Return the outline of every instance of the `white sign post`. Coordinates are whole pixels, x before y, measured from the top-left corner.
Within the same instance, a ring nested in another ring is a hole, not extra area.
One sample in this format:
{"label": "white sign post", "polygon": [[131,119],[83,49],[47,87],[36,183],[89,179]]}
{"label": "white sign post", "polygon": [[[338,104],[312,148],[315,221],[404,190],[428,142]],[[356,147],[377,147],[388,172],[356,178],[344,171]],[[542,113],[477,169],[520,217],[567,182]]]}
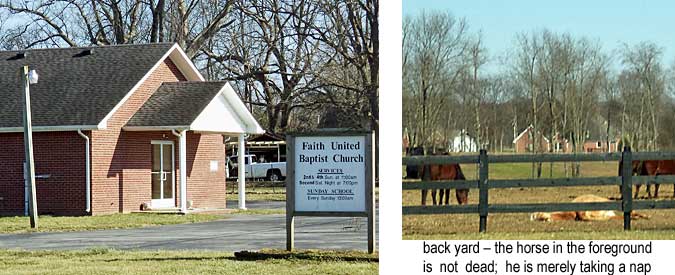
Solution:
{"label": "white sign post", "polygon": [[286,181],[287,195],[287,250],[292,251],[294,246],[294,216],[362,217],[368,217],[368,252],[373,254],[375,234],[374,226],[375,222],[374,211],[375,207],[374,198],[374,152],[374,136],[372,132],[352,132],[326,132],[295,134],[287,134],[287,177]]}

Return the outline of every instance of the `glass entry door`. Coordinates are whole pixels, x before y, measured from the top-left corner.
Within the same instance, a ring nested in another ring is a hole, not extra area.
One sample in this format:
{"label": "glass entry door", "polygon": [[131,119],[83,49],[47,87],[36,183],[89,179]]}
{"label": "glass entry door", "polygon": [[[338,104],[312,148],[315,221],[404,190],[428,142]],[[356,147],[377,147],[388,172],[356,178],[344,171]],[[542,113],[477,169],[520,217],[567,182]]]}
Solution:
{"label": "glass entry door", "polygon": [[152,208],[161,208],[174,207],[175,189],[174,164],[174,145],[172,141],[152,141]]}

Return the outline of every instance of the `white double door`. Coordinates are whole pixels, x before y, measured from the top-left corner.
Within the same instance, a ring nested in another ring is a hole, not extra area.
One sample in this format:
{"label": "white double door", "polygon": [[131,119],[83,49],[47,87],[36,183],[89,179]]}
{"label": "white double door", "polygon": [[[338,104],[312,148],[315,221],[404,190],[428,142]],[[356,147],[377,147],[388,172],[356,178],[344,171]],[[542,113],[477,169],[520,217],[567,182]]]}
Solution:
{"label": "white double door", "polygon": [[152,208],[169,208],[175,206],[175,172],[174,165],[175,161],[174,148],[174,143],[171,141],[152,141],[152,204]]}

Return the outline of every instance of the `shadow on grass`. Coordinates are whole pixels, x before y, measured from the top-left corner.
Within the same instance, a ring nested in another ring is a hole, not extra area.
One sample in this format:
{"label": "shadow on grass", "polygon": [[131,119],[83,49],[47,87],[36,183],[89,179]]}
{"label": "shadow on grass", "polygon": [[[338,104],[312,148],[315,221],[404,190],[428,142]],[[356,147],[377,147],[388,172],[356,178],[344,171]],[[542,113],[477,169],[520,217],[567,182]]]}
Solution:
{"label": "shadow on grass", "polygon": [[172,261],[194,261],[217,260],[232,260],[230,261],[238,260],[233,256],[196,256],[192,257],[180,256],[174,257],[151,257],[139,258],[125,259],[123,258],[107,259],[103,261],[108,262],[151,262],[155,261],[159,262]]}
{"label": "shadow on grass", "polygon": [[378,254],[368,254],[360,252],[355,252],[311,251],[294,252],[278,251],[273,250],[271,251],[257,252],[245,251],[235,252],[233,256],[166,256],[135,258],[116,258],[102,260],[106,262],[151,262],[155,261],[159,262],[174,261],[194,261],[217,260],[246,261],[286,260],[295,260],[316,261],[325,262],[323,261],[344,262],[379,262]]}
{"label": "shadow on grass", "polygon": [[252,252],[250,251],[242,251],[233,253],[237,261],[255,261],[276,259],[291,260],[331,261],[360,262],[379,262],[379,258],[378,254],[368,254],[360,252],[332,252],[328,251],[324,252],[312,251],[308,251],[292,252],[271,250],[271,251]]}

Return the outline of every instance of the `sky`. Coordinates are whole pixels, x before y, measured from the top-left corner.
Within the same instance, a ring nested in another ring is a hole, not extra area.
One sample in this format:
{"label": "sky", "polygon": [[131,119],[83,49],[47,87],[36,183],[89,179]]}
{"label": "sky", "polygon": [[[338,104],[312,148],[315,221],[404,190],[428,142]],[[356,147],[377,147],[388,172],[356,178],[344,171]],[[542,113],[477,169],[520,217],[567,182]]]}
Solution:
{"label": "sky", "polygon": [[[503,55],[514,48],[516,34],[541,30],[545,28],[558,33],[570,33],[576,38],[583,36],[599,42],[606,54],[622,47],[623,43],[633,45],[643,41],[650,41],[663,48],[663,65],[668,66],[675,61],[675,1],[621,0],[568,0],[564,1],[504,0],[403,0],[403,16],[413,16],[423,11],[447,11],[456,17],[465,18],[472,33],[482,31],[484,44],[490,56]],[[496,61],[491,61],[488,65],[490,71],[497,70],[498,65]]]}

